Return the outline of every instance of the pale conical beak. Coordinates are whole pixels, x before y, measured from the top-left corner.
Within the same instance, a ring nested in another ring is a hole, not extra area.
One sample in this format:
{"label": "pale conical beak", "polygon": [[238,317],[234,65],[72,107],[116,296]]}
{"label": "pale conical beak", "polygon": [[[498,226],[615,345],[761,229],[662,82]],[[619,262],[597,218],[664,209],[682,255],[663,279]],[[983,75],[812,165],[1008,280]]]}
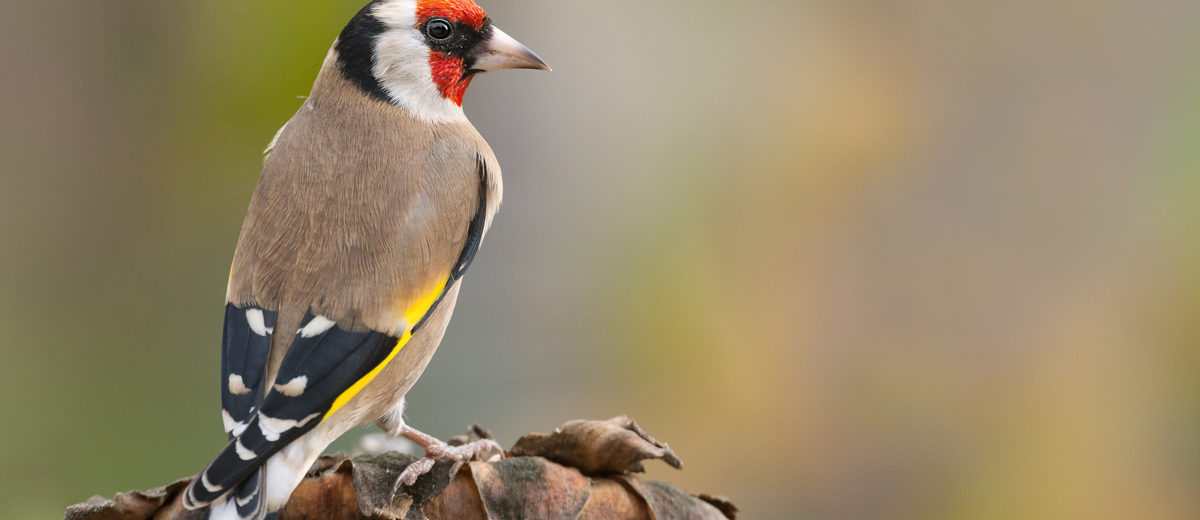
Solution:
{"label": "pale conical beak", "polygon": [[522,69],[551,70],[548,64],[525,46],[493,25],[490,37],[479,46],[479,53],[470,69],[480,71],[492,71],[506,69]]}

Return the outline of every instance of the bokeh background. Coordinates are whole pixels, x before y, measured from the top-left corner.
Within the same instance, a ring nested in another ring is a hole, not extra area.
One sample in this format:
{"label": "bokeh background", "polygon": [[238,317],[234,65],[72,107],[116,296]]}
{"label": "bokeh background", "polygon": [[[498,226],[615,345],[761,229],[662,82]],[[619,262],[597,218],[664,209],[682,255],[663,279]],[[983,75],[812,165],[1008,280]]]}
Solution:
{"label": "bokeh background", "polygon": [[[1200,4],[1193,0],[956,2],[950,1],[490,0],[483,4],[499,25],[550,60],[555,73],[507,72],[481,77],[468,94],[466,110],[505,166],[506,204],[469,277],[446,342],[410,398],[409,422],[445,438],[478,421],[506,443],[571,419],[630,414],[682,455],[685,472],[653,464],[649,474],[688,489],[731,496],[749,518],[847,519],[1200,518]],[[156,486],[199,470],[222,444],[217,387],[222,301],[228,265],[266,142],[300,104],[333,37],[364,1],[67,1],[0,3],[0,397],[0,518],[53,518],[92,495]]]}

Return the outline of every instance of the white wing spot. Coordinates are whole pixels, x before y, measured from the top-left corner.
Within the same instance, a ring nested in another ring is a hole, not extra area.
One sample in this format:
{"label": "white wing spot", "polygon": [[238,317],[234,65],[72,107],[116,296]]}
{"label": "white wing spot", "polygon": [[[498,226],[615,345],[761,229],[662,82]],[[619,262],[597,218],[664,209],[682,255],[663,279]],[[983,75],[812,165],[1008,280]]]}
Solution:
{"label": "white wing spot", "polygon": [[267,336],[273,333],[273,328],[266,327],[263,312],[261,309],[255,309],[254,308],[246,310],[246,315],[248,323],[253,332],[261,336]]}
{"label": "white wing spot", "polygon": [[316,316],[303,328],[299,330],[299,334],[304,338],[312,338],[320,335],[331,329],[335,324],[335,322],[324,316]]}
{"label": "white wing spot", "polygon": [[265,439],[271,442],[277,442],[280,438],[282,433],[293,428],[302,427],[311,421],[322,415],[320,412],[312,414],[300,421],[276,419],[266,416],[260,412],[258,415],[258,423],[261,431]]}
{"label": "white wing spot", "polygon": [[224,429],[227,433],[232,432],[238,423],[234,420],[229,412],[223,409],[222,412],[222,417]]}
{"label": "white wing spot", "polygon": [[305,376],[300,376],[293,379],[285,385],[275,385],[275,390],[289,397],[300,397],[306,389],[308,378]]}
{"label": "white wing spot", "polygon": [[222,410],[222,419],[226,433],[230,433],[236,437],[241,435],[249,425],[243,422],[235,421],[229,412],[225,410]]}
{"label": "white wing spot", "polygon": [[274,419],[270,419],[260,413],[258,423],[261,431],[265,439],[271,442],[279,441],[282,430],[290,429],[290,426],[283,425],[284,421],[278,421]]}
{"label": "white wing spot", "polygon": [[228,381],[229,392],[235,395],[245,395],[251,393],[251,389],[246,386],[241,375],[235,374],[230,374]]}
{"label": "white wing spot", "polygon": [[238,456],[241,460],[246,461],[254,460],[258,455],[253,451],[248,449],[242,444],[240,439],[235,442],[235,450]]}

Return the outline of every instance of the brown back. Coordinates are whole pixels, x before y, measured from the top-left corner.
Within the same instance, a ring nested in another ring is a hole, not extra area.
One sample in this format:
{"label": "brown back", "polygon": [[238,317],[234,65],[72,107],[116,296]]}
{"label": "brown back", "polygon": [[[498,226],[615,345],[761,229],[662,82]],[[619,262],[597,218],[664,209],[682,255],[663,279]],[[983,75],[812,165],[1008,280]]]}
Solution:
{"label": "brown back", "polygon": [[479,157],[488,165],[490,175],[500,176],[492,150],[467,122],[435,125],[419,121],[402,109],[367,96],[340,76],[331,50],[307,101],[281,131],[269,154],[248,211],[235,254],[229,290],[229,301],[239,306],[252,304],[280,311],[279,326],[287,330],[306,312],[325,315],[347,330],[376,330],[398,335],[407,327],[400,315],[412,301],[434,289],[436,283],[448,274],[463,248],[479,196]]}

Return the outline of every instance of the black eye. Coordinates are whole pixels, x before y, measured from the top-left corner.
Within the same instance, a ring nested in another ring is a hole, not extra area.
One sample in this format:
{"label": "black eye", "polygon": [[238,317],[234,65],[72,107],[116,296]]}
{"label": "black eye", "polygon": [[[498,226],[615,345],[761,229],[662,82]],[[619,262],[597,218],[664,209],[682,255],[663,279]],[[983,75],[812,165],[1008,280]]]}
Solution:
{"label": "black eye", "polygon": [[435,40],[445,40],[449,38],[453,35],[453,27],[446,19],[436,18],[430,21],[429,21],[426,27],[426,32],[429,37]]}

